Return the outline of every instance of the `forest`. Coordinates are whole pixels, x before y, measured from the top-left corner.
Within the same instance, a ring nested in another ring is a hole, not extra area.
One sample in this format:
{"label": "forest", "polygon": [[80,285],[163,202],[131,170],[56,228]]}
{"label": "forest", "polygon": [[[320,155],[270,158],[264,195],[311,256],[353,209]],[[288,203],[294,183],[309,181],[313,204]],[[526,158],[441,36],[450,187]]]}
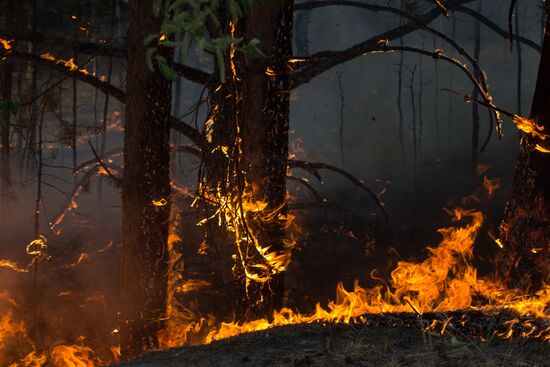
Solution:
{"label": "forest", "polygon": [[539,0],[0,0],[0,367],[217,366],[549,366],[550,349],[550,2]]}

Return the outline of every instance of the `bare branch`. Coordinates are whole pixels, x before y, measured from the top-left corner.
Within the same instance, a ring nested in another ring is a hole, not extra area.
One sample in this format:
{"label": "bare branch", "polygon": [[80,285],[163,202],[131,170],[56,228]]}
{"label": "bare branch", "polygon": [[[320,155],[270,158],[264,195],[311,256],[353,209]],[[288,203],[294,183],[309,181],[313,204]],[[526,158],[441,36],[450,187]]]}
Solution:
{"label": "bare branch", "polygon": [[442,0],[433,0],[437,7],[439,8],[443,15],[448,16],[448,11],[441,1]]}
{"label": "bare branch", "polygon": [[[462,6],[458,6],[452,10],[463,13],[468,15],[478,20],[487,27],[492,30],[499,35],[507,39],[509,35],[507,31],[503,29],[489,19],[474,10],[467,7]],[[542,51],[540,45],[533,41],[521,36],[518,34],[513,34],[513,39],[522,43],[538,52]]]}
{"label": "bare branch", "polygon": [[[98,43],[69,39],[36,33],[19,33],[0,30],[0,37],[30,42],[41,43],[48,43],[57,46],[61,46],[75,51],[81,54],[87,54],[101,56],[107,56],[121,58],[127,58],[127,51],[125,45],[115,46],[110,45],[111,41],[103,40]],[[195,83],[202,84],[208,84],[212,79],[212,74],[203,71],[180,63],[174,63],[172,67],[178,75]]]}
{"label": "bare branch", "polygon": [[[375,49],[382,43],[386,43],[404,36],[418,29],[423,25],[427,25],[442,14],[440,8],[434,8],[403,25],[370,38],[345,50],[337,51],[325,51],[317,53],[308,58],[309,62],[299,64],[299,69],[294,72],[290,79],[290,88],[292,89],[310,81],[311,79],[335,66],[356,58]],[[453,0],[445,3],[446,9],[452,9],[457,6],[471,2],[474,0]],[[400,14],[397,10],[393,13]]]}
{"label": "bare branch", "polygon": [[305,210],[321,208],[331,209],[353,217],[356,217],[351,210],[342,207],[334,203],[330,202],[325,198],[320,196],[310,183],[306,180],[302,178],[294,177],[296,176],[287,175],[286,179],[297,183],[305,187],[314,197],[316,201],[310,202],[303,202],[291,203],[287,204],[288,210]]}
{"label": "bare branch", "polygon": [[122,180],[114,176],[113,174],[108,167],[104,164],[103,160],[99,157],[95,149],[89,140],[88,143],[96,160],[98,163],[113,180],[115,182],[118,184],[122,184]]}
{"label": "bare branch", "polygon": [[287,180],[292,181],[298,183],[307,189],[313,196],[317,201],[322,202],[326,201],[327,200],[319,195],[319,194],[308,181],[302,178],[296,177],[291,175],[287,175],[286,178]]}
{"label": "bare branch", "polygon": [[178,152],[184,153],[188,153],[192,155],[194,155],[198,157],[201,157],[202,152],[200,150],[195,147],[187,145],[183,146],[176,146],[171,149],[173,149]]}
{"label": "bare branch", "polygon": [[[123,149],[114,149],[105,153],[100,156],[100,159],[104,161],[108,158],[113,157],[117,155],[122,155],[123,153]],[[88,166],[97,162],[97,158],[96,158],[89,160],[82,163],[74,169],[74,172],[77,173],[81,171],[87,167]],[[67,167],[68,168],[72,169],[73,168]]]}
{"label": "bare branch", "polygon": [[[126,93],[121,89],[108,83],[100,78],[78,68],[74,69],[66,65],[62,62],[57,62],[57,60],[52,60],[28,53],[16,50],[8,50],[0,49],[0,57],[13,57],[31,62],[57,71],[78,79],[101,90],[103,92],[110,95],[124,104],[126,100]],[[187,137],[202,149],[208,145],[203,135],[195,128],[172,116],[170,119],[171,128]]]}
{"label": "bare branch", "polygon": [[363,181],[354,176],[348,172],[335,166],[329,164],[323,163],[312,163],[307,161],[288,159],[288,166],[290,169],[295,168],[299,168],[305,170],[311,174],[318,179],[321,180],[321,176],[319,172],[320,169],[323,169],[335,172],[345,177],[355,185],[361,188],[369,195],[386,218],[389,218],[388,214],[385,209],[383,204],[379,198],[371,189],[367,187]]}

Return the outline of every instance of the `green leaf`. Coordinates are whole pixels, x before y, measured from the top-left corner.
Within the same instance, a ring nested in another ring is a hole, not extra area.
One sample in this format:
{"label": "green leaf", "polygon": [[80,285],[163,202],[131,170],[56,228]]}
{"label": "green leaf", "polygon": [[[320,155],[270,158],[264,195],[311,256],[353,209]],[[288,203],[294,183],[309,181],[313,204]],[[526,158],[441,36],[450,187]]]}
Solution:
{"label": "green leaf", "polygon": [[152,59],[153,55],[156,50],[156,48],[148,48],[146,52],[146,62],[148,67],[150,71],[154,71],[153,63]]}
{"label": "green leaf", "polygon": [[145,38],[144,43],[145,46],[149,46],[152,42],[158,38],[158,35],[156,34],[151,34]]}
{"label": "green leaf", "polygon": [[10,114],[15,115],[18,111],[19,107],[19,103],[15,101],[9,100],[5,100],[0,102],[0,109],[9,113]]}
{"label": "green leaf", "polygon": [[165,78],[170,80],[174,80],[175,79],[177,74],[176,73],[168,64],[163,56],[157,56],[158,66],[159,73]]}

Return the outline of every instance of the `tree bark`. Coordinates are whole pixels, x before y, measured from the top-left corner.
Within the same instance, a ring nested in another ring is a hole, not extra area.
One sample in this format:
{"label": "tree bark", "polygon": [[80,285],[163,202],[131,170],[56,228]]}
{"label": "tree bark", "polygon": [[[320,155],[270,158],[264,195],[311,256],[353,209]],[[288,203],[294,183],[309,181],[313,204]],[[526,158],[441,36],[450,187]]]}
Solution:
{"label": "tree bark", "polygon": [[[0,180],[1,188],[0,192],[2,196],[9,195],[11,184],[10,151],[10,127],[11,123],[10,118],[10,111],[6,109],[0,117],[1,129],[0,131],[2,148],[1,155],[1,159]],[[14,67],[13,61],[8,59],[2,62],[3,65],[0,66],[0,96],[2,101],[10,101],[12,97],[13,71]],[[13,27],[14,11],[14,0],[9,0],[6,4],[6,14],[10,14],[6,18],[6,27]]]}
{"label": "tree bark", "polygon": [[[232,261],[237,316],[244,318],[271,316],[273,310],[282,307],[284,295],[284,269],[274,269],[252,243],[252,237],[270,253],[289,253],[286,230],[286,170],[288,151],[289,107],[289,66],[285,60],[292,55],[292,1],[256,2],[234,28],[234,37],[257,38],[267,58],[255,58],[242,54],[229,55],[224,87],[212,93],[214,104],[211,114],[212,120],[212,144],[215,151],[205,153],[206,182],[211,192],[220,188],[222,196],[238,196],[237,210],[245,217],[240,233],[220,234],[215,220],[208,223],[210,240],[215,243],[214,248],[225,270]],[[247,202],[261,202],[266,204],[259,210],[247,210],[242,200],[245,196]],[[260,277],[268,277],[268,281],[255,281],[251,273]],[[229,147],[229,154],[224,154],[219,147]],[[259,270],[255,264],[261,264],[266,267]]]}
{"label": "tree bark", "polygon": [[[550,265],[548,254],[550,249],[550,154],[545,154],[535,149],[536,144],[541,142],[529,136],[523,136],[517,161],[511,197],[507,204],[500,230],[500,237],[504,247],[498,262],[498,270],[504,278],[508,280],[511,285],[520,287],[526,290],[536,290],[549,281]],[[536,86],[531,107],[530,118],[543,127],[545,134],[550,128],[550,111],[548,107],[550,100],[550,33],[550,24],[547,20]]]}
{"label": "tree bark", "polygon": [[[480,128],[479,105],[476,103],[472,103],[472,136],[471,156],[473,169],[475,170],[477,166],[478,162],[479,138]],[[473,56],[476,61],[479,61],[480,54],[481,48],[481,44],[480,23],[478,19],[474,19],[474,54]],[[479,96],[479,91],[474,87],[472,93],[473,98],[477,99]],[[481,13],[482,5],[482,0],[479,0],[477,4],[477,12]],[[481,76],[477,70],[474,71],[476,79],[479,79]]]}
{"label": "tree bark", "polygon": [[[147,35],[160,33],[161,18],[153,15],[153,0],[136,0],[130,2],[130,18],[128,36],[128,58],[126,115],[124,145],[124,176],[122,190],[123,216],[123,242],[121,320],[121,349],[124,358],[136,356],[157,347],[157,332],[164,327],[162,320],[166,310],[168,257],[167,244],[170,204],[169,140],[170,132],[171,82],[163,78],[158,71],[150,71],[146,63],[144,40]],[[160,49],[167,60],[171,60],[170,50]]]}

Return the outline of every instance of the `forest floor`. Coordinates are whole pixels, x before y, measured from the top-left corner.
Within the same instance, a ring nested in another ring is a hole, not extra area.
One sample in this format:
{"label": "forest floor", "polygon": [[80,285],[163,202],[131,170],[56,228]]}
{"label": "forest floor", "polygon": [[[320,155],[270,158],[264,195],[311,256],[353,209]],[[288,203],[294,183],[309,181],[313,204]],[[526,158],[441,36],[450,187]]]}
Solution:
{"label": "forest floor", "polygon": [[498,366],[550,366],[550,347],[547,343],[522,339],[500,340],[493,339],[488,341],[457,339],[453,337],[430,333],[424,333],[417,329],[388,328],[384,329],[373,329],[356,326],[308,324],[281,327],[263,331],[245,334],[206,345],[173,349],[151,354],[134,361],[124,363],[119,366],[136,367],[165,367],[174,366],[197,367],[267,366],[288,367],[333,366],[365,367],[370,366]]}

